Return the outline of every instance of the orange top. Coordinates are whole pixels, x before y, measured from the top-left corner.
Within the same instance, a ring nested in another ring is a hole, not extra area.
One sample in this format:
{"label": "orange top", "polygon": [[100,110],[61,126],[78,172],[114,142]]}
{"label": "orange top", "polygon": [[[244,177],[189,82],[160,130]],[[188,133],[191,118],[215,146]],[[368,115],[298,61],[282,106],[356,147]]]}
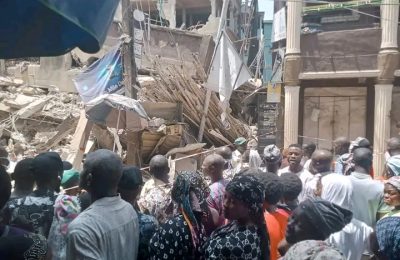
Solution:
{"label": "orange top", "polygon": [[280,256],[279,252],[278,251],[278,245],[280,241],[284,239],[285,235],[278,220],[275,216],[275,212],[272,214],[268,213],[270,212],[265,211],[264,216],[269,236],[270,244],[270,260],[277,260]]}
{"label": "orange top", "polygon": [[285,236],[286,230],[286,229],[288,221],[290,214],[289,212],[283,209],[277,209],[277,210],[272,213],[271,213],[277,220],[278,221],[282,231]]}

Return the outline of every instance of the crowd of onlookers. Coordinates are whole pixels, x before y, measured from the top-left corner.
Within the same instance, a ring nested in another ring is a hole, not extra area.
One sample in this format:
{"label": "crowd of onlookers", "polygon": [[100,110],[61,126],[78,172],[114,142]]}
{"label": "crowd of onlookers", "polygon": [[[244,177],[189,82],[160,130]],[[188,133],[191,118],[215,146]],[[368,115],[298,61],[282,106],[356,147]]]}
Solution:
{"label": "crowd of onlookers", "polygon": [[48,152],[19,161],[11,174],[6,173],[8,162],[6,149],[0,148],[0,259],[175,259],[284,259],[288,260],[325,259],[346,259],[350,260],[371,259],[400,259],[400,139],[392,138],[388,141],[385,172],[382,179],[373,170],[372,160],[373,154],[368,140],[360,137],[351,142],[342,137],[334,141],[332,150],[317,149],[314,143],[303,145],[294,144],[281,151],[276,145],[269,145],[259,154],[256,140],[247,140],[241,137],[235,140],[235,149],[226,146],[217,148],[203,159],[200,171],[171,172],[167,158],[161,155],[154,156],[149,163],[149,171],[151,178],[144,182],[141,170],[133,166],[125,166],[118,155],[108,150],[98,150],[86,155],[81,173],[74,169],[55,152]]}

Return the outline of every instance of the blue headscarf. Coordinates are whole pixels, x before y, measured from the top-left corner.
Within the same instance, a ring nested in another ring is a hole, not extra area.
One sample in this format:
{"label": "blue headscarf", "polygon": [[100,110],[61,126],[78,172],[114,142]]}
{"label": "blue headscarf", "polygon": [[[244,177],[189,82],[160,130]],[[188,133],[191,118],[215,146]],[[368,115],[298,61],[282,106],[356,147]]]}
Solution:
{"label": "blue headscarf", "polygon": [[400,156],[398,155],[397,155],[390,157],[387,161],[387,165],[393,173],[396,176],[400,176]]}
{"label": "blue headscarf", "polygon": [[395,260],[399,259],[400,253],[400,217],[387,217],[378,221],[376,227],[376,234],[379,246],[379,250],[383,255],[387,257],[388,260]]}

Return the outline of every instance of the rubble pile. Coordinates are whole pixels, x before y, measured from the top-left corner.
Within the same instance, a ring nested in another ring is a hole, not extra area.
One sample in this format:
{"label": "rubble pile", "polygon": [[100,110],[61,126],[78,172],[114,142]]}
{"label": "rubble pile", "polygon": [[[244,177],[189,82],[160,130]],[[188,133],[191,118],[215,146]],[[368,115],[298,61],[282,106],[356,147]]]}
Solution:
{"label": "rubble pile", "polygon": [[[192,127],[193,132],[198,133],[203,113],[206,96],[206,89],[201,85],[204,81],[206,75],[198,68],[198,74],[204,80],[196,80],[185,74],[184,71],[174,66],[163,67],[161,66],[155,66],[156,70],[152,79],[147,78],[145,82],[141,82],[141,89],[139,93],[140,100],[156,102],[165,102],[182,103],[184,120]],[[249,126],[230,114],[228,115],[227,120],[230,127],[226,128],[221,120],[222,109],[219,105],[220,101],[215,93],[212,93],[205,125],[206,130],[204,133],[205,140],[211,144],[216,146],[230,144],[239,136],[247,136],[250,131]]]}
{"label": "rubble pile", "polygon": [[81,107],[78,96],[76,94],[60,92],[56,89],[50,89],[28,86],[21,80],[8,77],[0,77],[0,142],[2,146],[7,146],[10,153],[16,156],[31,156],[39,152],[51,149],[62,153],[68,153],[68,144],[74,132]]}

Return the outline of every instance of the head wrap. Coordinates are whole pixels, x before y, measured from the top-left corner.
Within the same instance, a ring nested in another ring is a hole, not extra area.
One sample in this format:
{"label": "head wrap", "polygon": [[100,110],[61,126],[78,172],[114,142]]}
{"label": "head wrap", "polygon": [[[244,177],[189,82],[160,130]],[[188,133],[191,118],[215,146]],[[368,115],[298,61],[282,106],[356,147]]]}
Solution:
{"label": "head wrap", "polygon": [[261,157],[260,156],[257,150],[255,150],[251,149],[249,153],[249,168],[253,170],[258,170],[262,163]]}
{"label": "head wrap", "polygon": [[230,192],[235,198],[239,200],[248,205],[248,206],[252,212],[258,214],[262,212],[264,199],[265,197],[264,187],[260,181],[255,176],[248,174],[238,174],[230,181],[226,187],[226,191]]}
{"label": "head wrap", "polygon": [[64,189],[69,188],[70,188],[72,182],[73,183],[78,182],[79,180],[80,175],[78,171],[74,169],[70,169],[63,172],[63,176],[61,181],[61,185]]}
{"label": "head wrap", "polygon": [[396,155],[391,157],[387,160],[387,166],[390,168],[394,175],[399,176],[400,176],[400,155]]}
{"label": "head wrap", "polygon": [[273,163],[278,162],[282,160],[282,156],[280,150],[277,146],[273,144],[274,145],[269,145],[265,147],[264,152],[264,157],[267,162],[269,162]]}
{"label": "head wrap", "polygon": [[390,184],[396,188],[396,189],[400,191],[400,176],[394,176],[392,177],[385,182],[389,184]]}
{"label": "head wrap", "polygon": [[399,259],[400,253],[400,217],[387,217],[378,221],[376,227],[376,234],[379,246],[379,250],[382,254],[386,256],[388,260],[395,260]]}
{"label": "head wrap", "polygon": [[299,209],[304,216],[312,223],[316,231],[320,233],[324,238],[328,238],[331,234],[340,231],[344,227],[351,221],[352,217],[352,212],[328,201],[320,199],[308,199],[299,204]]}
{"label": "head wrap", "polygon": [[206,200],[210,192],[210,190],[208,186],[199,172],[193,171],[182,171],[177,175],[172,188],[171,192],[171,196],[174,201],[179,204],[182,214],[189,226],[191,233],[192,237],[192,241],[195,247],[199,246],[200,240],[200,233],[202,228],[200,224],[197,220],[192,209],[192,206],[190,202],[190,191],[193,191],[196,196],[203,211],[207,211],[208,212]]}
{"label": "head wrap", "polygon": [[362,147],[368,148],[370,147],[370,143],[369,140],[363,137],[358,137],[353,141],[352,141],[350,145],[349,150],[350,153],[353,152],[354,149]]}
{"label": "head wrap", "polygon": [[68,230],[68,225],[77,217],[81,210],[79,201],[77,197],[76,196],[62,195],[56,199],[54,206],[54,211],[55,217],[58,221],[54,223],[59,227],[59,232],[60,230],[61,234],[66,235]]}
{"label": "head wrap", "polygon": [[352,199],[353,187],[351,182],[349,178],[345,176],[336,174],[330,174],[326,176],[325,175],[322,190],[321,198],[327,201],[331,202],[344,208],[350,210],[352,209]]}
{"label": "head wrap", "polygon": [[235,145],[242,145],[246,143],[246,139],[244,137],[241,137],[237,138],[234,142]]}
{"label": "head wrap", "polygon": [[310,240],[306,240],[295,244],[288,251],[283,258],[283,260],[340,260],[344,260],[346,259],[339,250],[334,248],[324,241]]}

